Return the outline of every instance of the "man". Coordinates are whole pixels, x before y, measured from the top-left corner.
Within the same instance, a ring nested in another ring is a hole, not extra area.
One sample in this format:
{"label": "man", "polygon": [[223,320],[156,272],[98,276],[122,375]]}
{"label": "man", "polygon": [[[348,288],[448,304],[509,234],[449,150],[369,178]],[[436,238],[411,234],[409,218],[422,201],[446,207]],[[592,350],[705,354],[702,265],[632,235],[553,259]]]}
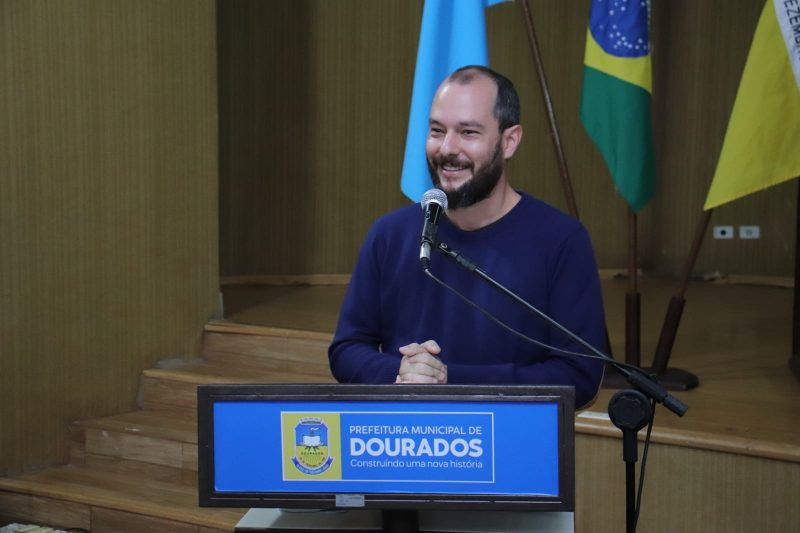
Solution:
{"label": "man", "polygon": [[[487,68],[472,66],[454,71],[439,88],[432,103],[426,150],[432,181],[448,195],[448,211],[439,224],[438,239],[474,261],[484,272],[595,346],[604,347],[605,333],[603,307],[596,265],[587,232],[579,222],[527,194],[512,189],[506,173],[506,161],[512,157],[522,138],[518,96],[510,80]],[[342,309],[329,357],[333,375],[341,382],[384,383],[574,384],[578,408],[592,402],[599,387],[604,365],[599,361],[567,355],[529,343],[498,325],[427,276],[419,265],[419,241],[424,217],[415,204],[382,216],[372,227],[361,250]],[[455,263],[438,254],[431,257],[431,272],[507,325],[533,339],[561,350],[581,353],[585,350]]]}

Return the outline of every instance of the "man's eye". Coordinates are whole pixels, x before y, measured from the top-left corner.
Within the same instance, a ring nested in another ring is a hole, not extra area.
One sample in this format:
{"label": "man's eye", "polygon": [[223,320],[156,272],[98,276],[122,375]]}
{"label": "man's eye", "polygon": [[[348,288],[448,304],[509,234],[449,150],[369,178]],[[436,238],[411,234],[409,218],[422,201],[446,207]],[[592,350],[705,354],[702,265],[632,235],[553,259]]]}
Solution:
{"label": "man's eye", "polygon": [[479,134],[479,132],[475,130],[464,130],[462,133],[467,136],[475,136]]}

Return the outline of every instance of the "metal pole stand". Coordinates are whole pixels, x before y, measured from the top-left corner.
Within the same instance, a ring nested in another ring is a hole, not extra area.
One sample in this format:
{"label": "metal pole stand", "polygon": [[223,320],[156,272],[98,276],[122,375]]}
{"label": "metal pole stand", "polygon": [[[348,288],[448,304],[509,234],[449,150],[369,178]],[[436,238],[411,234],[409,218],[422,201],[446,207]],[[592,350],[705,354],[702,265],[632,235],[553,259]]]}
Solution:
{"label": "metal pole stand", "polygon": [[626,533],[635,533],[636,525],[636,491],[635,466],[638,459],[638,450],[637,433],[649,423],[652,417],[652,409],[650,400],[641,392],[631,389],[625,389],[617,392],[609,402],[608,411],[611,422],[623,432],[623,459],[626,464]]}

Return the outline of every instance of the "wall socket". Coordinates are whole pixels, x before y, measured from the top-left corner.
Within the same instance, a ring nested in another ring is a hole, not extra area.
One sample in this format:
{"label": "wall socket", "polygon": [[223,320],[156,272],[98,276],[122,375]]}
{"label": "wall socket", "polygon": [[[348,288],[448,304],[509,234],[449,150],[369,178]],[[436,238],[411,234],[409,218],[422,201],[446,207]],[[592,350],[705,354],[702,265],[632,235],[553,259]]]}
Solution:
{"label": "wall socket", "polygon": [[734,227],[731,225],[717,225],[713,227],[713,239],[733,239],[735,234],[734,231]]}
{"label": "wall socket", "polygon": [[760,239],[760,226],[756,225],[743,225],[739,227],[739,239]]}

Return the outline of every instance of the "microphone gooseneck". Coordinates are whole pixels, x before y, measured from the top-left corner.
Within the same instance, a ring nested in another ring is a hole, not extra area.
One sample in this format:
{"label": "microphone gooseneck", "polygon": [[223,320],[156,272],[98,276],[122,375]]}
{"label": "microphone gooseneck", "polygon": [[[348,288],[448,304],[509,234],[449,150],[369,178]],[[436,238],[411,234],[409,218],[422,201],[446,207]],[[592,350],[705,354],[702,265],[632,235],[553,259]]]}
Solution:
{"label": "microphone gooseneck", "polygon": [[424,221],[420,244],[420,262],[423,270],[428,270],[430,262],[431,248],[436,246],[438,242],[436,238],[439,219],[442,213],[447,209],[448,203],[446,194],[441,190],[437,188],[432,188],[425,192],[421,200],[420,204],[424,214]]}

